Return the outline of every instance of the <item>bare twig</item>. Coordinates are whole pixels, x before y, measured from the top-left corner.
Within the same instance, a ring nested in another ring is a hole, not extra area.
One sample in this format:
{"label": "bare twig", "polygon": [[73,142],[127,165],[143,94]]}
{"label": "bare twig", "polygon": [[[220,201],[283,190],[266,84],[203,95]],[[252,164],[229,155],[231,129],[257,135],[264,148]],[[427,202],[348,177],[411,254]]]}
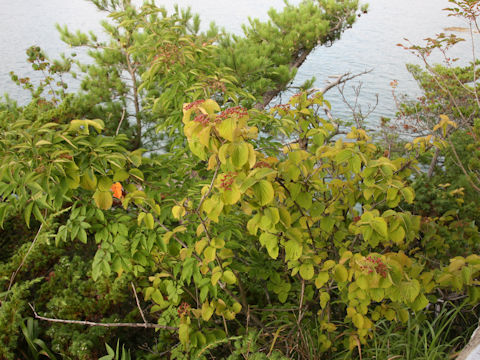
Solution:
{"label": "bare twig", "polygon": [[305,281],[306,280],[302,279],[301,284],[301,290],[299,306],[298,311],[298,316],[297,323],[300,329],[300,323],[303,317],[303,312],[302,312],[304,296],[305,288]]}
{"label": "bare twig", "polygon": [[12,273],[12,274],[9,285],[7,290],[7,294],[14,282],[15,278],[20,270],[24,264],[26,259],[33,248],[38,238],[43,226],[43,223],[42,223],[39,228],[27,252],[23,258],[20,264],[14,273]]}
{"label": "bare twig", "polygon": [[330,78],[336,78],[336,80],[328,83],[326,86],[320,89],[316,88],[310,90],[309,93],[312,92],[319,92],[323,94],[324,94],[333,88],[341,84],[351,80],[355,78],[369,73],[373,71],[373,69],[369,69],[353,75],[348,72],[338,76],[330,76]]}
{"label": "bare twig", "polygon": [[175,327],[157,324],[147,323],[102,323],[87,321],[75,320],[71,320],[51,318],[45,317],[38,315],[34,307],[29,303],[29,305],[32,310],[34,314],[35,319],[44,320],[44,321],[60,323],[69,324],[75,324],[88,326],[111,327],[123,327],[146,328],[152,328],[168,330],[176,331],[179,328]]}
{"label": "bare twig", "polygon": [[480,188],[474,183],[471,177],[468,173],[463,164],[450,138],[447,139],[447,140],[450,145],[451,148],[456,160],[457,164],[462,171],[465,175],[467,179],[475,190],[478,192],[480,192]]}
{"label": "bare twig", "polygon": [[131,284],[134,294],[136,301],[136,303],[142,318],[144,322],[146,328],[147,323],[148,323],[141,308],[137,294],[135,287],[132,281]]}
{"label": "bare twig", "polygon": [[122,115],[117,128],[115,134],[115,136],[118,136],[119,132],[125,116],[126,109],[124,108],[123,107],[122,114]]}
{"label": "bare twig", "polygon": [[206,198],[210,195],[211,192],[215,181],[221,164],[217,156],[217,165],[212,179],[208,190],[202,197],[197,208],[197,210],[198,214],[201,209],[201,207]]}

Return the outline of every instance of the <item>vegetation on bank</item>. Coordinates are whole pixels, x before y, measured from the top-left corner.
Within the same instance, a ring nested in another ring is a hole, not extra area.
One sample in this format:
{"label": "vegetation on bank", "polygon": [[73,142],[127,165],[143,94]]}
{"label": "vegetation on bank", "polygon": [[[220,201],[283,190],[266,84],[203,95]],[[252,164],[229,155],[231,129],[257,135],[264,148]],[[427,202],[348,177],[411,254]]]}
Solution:
{"label": "vegetation on bank", "polygon": [[[12,73],[12,79],[31,92],[31,102],[22,107],[6,97],[0,104],[0,225],[0,358],[10,359],[166,359],[444,359],[460,351],[478,321],[480,261],[479,251],[480,133],[477,60],[460,68],[447,57],[444,65],[431,66],[428,56],[433,49],[447,50],[460,39],[442,34],[422,46],[405,46],[425,60],[425,67],[410,67],[425,95],[418,100],[402,100],[397,119],[383,119],[381,131],[370,135],[360,120],[351,128],[344,121],[332,118],[325,91],[311,91],[311,81],[285,104],[270,105],[275,96],[287,88],[297,69],[316,46],[336,41],[362,11],[356,1],[306,0],[297,6],[287,5],[282,12],[271,11],[269,22],[251,21],[240,38],[214,28],[200,33],[198,17],[178,8],[171,14],[149,2],[138,8],[126,1],[91,0],[110,17],[103,25],[107,40],[59,27],[62,39],[73,47],[86,48],[93,62],[84,65],[70,56],[51,62],[38,47],[28,49],[28,62],[45,76],[39,85]],[[451,14],[467,19],[475,31],[479,1],[452,0]],[[75,93],[68,92],[67,76],[81,78],[81,89]]]}

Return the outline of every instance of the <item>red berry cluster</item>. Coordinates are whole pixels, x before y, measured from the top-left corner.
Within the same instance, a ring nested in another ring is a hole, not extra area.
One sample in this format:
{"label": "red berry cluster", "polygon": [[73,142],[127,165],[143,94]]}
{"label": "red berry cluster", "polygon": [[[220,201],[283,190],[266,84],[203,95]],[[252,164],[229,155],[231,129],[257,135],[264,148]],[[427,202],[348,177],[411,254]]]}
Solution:
{"label": "red berry cluster", "polygon": [[287,111],[290,110],[290,104],[279,104],[275,106],[274,105],[274,109],[279,110],[283,110]]}
{"label": "red berry cluster", "polygon": [[190,304],[186,303],[187,302],[182,302],[178,308],[177,311],[179,317],[182,317],[189,314],[190,310]]}
{"label": "red berry cluster", "polygon": [[184,110],[189,110],[201,104],[206,101],[203,99],[198,99],[200,100],[193,101],[193,102],[186,105],[185,104]]}
{"label": "red berry cluster", "polygon": [[184,62],[181,56],[181,51],[179,47],[177,45],[169,43],[164,43],[158,50],[158,54],[155,58],[155,61],[161,59],[165,64],[169,65],[173,65],[178,62],[182,64],[184,64]]}
{"label": "red berry cluster", "polygon": [[256,168],[271,168],[270,164],[264,161],[260,161],[256,163],[253,168],[255,169]]}
{"label": "red berry cluster", "polygon": [[366,260],[369,264],[365,266],[362,266],[361,269],[365,271],[368,271],[369,274],[373,273],[374,271],[378,274],[384,278],[386,278],[387,274],[387,267],[385,263],[379,258],[375,258],[370,256],[367,256]]}
{"label": "red berry cluster", "polygon": [[203,125],[207,125],[209,122],[209,116],[206,114],[199,114],[192,120],[199,123]]}
{"label": "red berry cluster", "polygon": [[221,121],[227,118],[232,116],[236,116],[240,117],[249,115],[246,109],[240,106],[236,106],[236,107],[229,108],[223,111],[219,114],[218,113],[216,121]]}
{"label": "red berry cluster", "polygon": [[213,79],[206,80],[208,88],[214,91],[219,91],[225,93],[227,90],[225,84],[221,81]]}
{"label": "red berry cluster", "polygon": [[236,173],[229,172],[229,173],[222,175],[221,179],[219,180],[221,181],[220,186],[222,188],[225,190],[231,190],[231,185],[233,184],[236,174]]}

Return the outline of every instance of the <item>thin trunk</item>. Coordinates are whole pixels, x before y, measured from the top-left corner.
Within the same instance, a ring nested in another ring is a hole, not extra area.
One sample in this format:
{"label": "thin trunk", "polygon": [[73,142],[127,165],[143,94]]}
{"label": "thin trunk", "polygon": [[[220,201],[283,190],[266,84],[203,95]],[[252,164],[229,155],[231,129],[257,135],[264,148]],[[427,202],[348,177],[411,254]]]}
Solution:
{"label": "thin trunk", "polygon": [[140,108],[138,94],[138,89],[136,75],[136,69],[132,65],[130,57],[128,53],[125,54],[128,70],[132,81],[133,97],[134,107],[135,111],[136,125],[136,134],[133,146],[134,149],[138,149],[141,145],[142,133],[142,124],[140,116]]}
{"label": "thin trunk", "polygon": [[430,178],[433,176],[433,173],[437,163],[439,154],[440,154],[440,150],[437,148],[435,152],[431,162],[430,165],[428,172],[427,177]]}

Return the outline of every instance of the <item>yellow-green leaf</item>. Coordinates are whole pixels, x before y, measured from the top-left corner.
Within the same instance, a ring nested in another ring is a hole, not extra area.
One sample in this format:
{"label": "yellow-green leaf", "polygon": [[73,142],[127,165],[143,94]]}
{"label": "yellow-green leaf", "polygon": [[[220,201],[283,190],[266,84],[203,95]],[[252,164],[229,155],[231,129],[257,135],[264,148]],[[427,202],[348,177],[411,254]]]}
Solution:
{"label": "yellow-green leaf", "polygon": [[274,192],[272,184],[268,181],[266,180],[262,180],[253,186],[254,193],[258,202],[263,206],[268,204],[272,202],[274,198]]}
{"label": "yellow-green leaf", "polygon": [[317,288],[321,288],[324,284],[328,282],[329,278],[329,276],[328,272],[324,271],[321,271],[318,275],[315,280],[315,285]]}
{"label": "yellow-green leaf", "polygon": [[347,281],[348,277],[348,272],[344,265],[338,264],[337,264],[334,269],[334,277],[337,282],[343,282]]}
{"label": "yellow-green leaf", "polygon": [[106,210],[110,209],[113,203],[112,195],[110,191],[98,191],[98,190],[94,193],[93,197],[96,204],[100,209]]}
{"label": "yellow-green leaf", "polygon": [[301,265],[299,271],[301,277],[305,280],[309,280],[313,278],[314,274],[314,269],[313,264],[309,263],[305,263]]}
{"label": "yellow-green leaf", "polygon": [[104,191],[102,192],[109,191],[113,184],[112,179],[106,176],[102,176],[98,181],[98,185],[97,186],[99,191]]}

